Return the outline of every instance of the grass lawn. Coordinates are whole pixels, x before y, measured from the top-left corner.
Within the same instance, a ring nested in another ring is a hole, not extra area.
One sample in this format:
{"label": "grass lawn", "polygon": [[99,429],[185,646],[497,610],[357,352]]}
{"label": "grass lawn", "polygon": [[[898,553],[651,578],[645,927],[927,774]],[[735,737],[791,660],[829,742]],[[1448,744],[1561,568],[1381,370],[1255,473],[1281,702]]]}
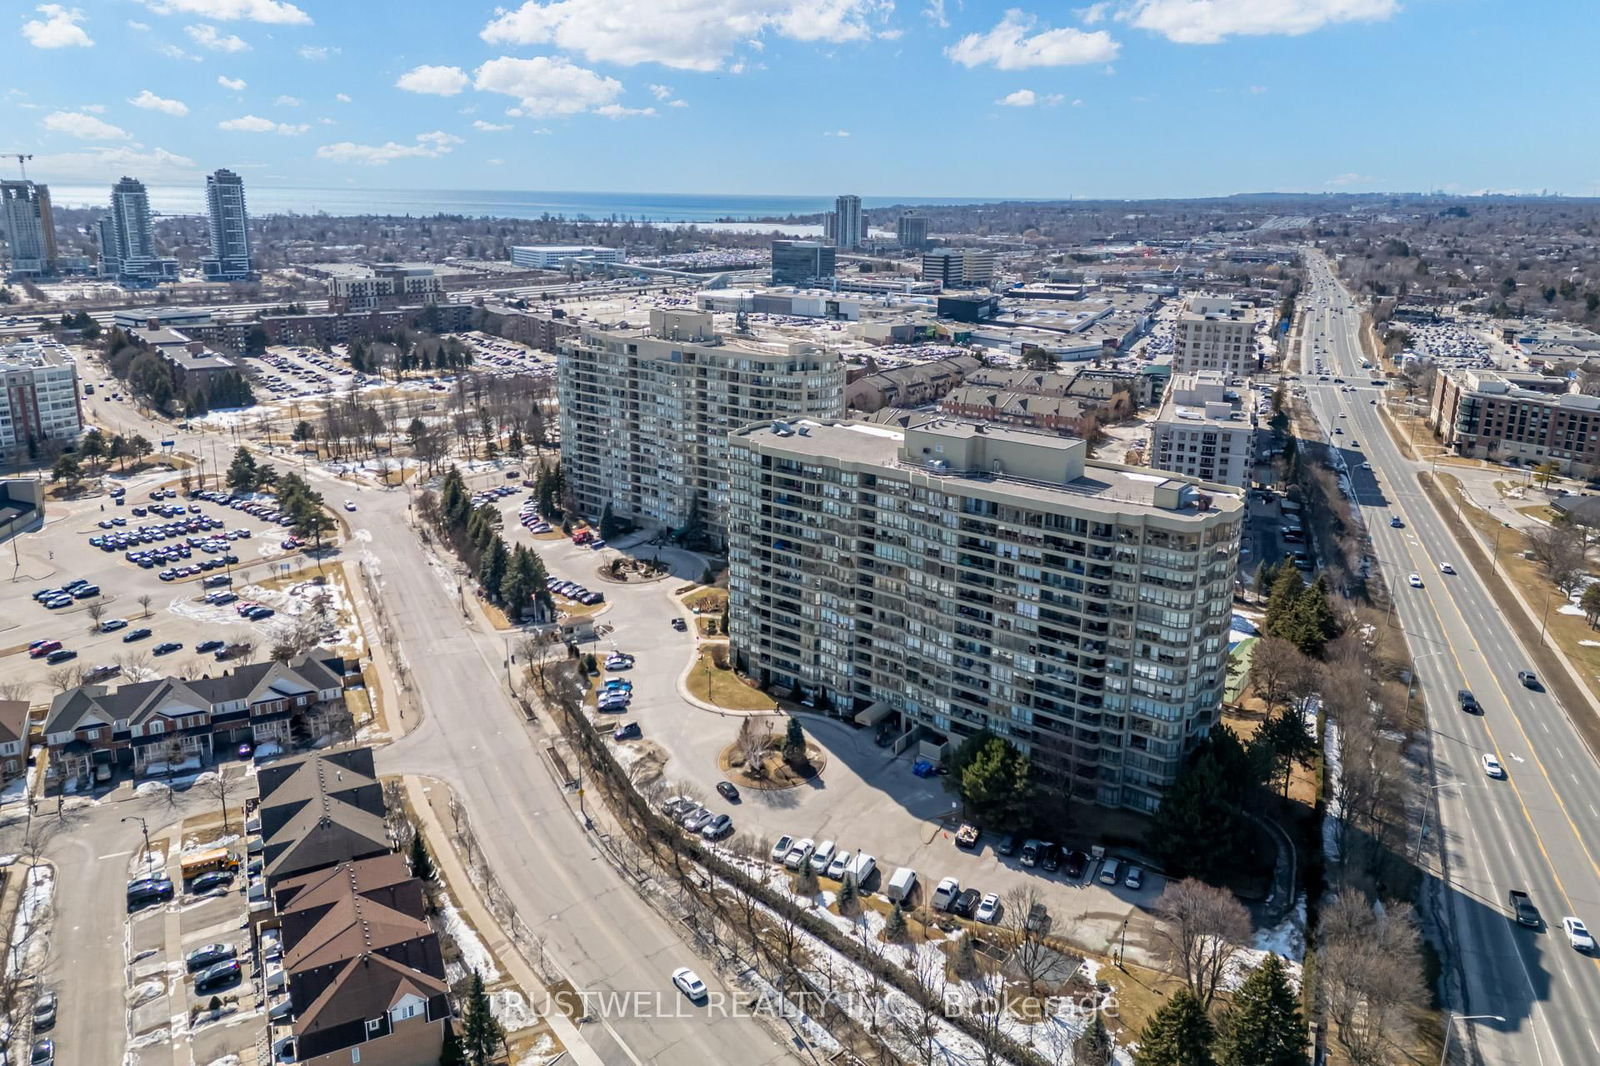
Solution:
{"label": "grass lawn", "polygon": [[732,669],[717,669],[706,649],[697,654],[695,665],[688,678],[688,688],[692,695],[701,700],[729,710],[748,710],[771,711],[777,709],[777,705],[770,697],[741,680]]}
{"label": "grass lawn", "polygon": [[703,612],[716,612],[726,610],[728,599],[728,593],[726,589],[714,587],[703,587],[683,597],[683,604],[692,610],[697,609]]}

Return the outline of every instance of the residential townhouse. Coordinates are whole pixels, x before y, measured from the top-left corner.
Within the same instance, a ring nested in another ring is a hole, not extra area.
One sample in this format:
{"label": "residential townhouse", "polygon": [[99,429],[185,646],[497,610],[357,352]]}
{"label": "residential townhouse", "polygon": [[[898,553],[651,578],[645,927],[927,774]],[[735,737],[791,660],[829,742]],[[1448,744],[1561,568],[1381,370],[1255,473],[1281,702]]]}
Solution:
{"label": "residential townhouse", "polygon": [[869,413],[888,407],[914,407],[937,401],[962,383],[968,375],[983,368],[983,360],[975,356],[953,356],[948,358],[881,371],[861,373],[846,385],[845,400],[848,408]]}
{"label": "residential townhouse", "polygon": [[25,773],[28,748],[28,719],[30,706],[27,700],[10,700],[0,699],[0,785],[8,782]]}
{"label": "residential townhouse", "polygon": [[1033,394],[1020,391],[1006,391],[976,386],[964,386],[949,393],[940,403],[940,410],[943,414],[970,420],[1010,425],[1055,433],[1069,433],[1078,428],[1086,407],[1082,401],[1065,397]]}

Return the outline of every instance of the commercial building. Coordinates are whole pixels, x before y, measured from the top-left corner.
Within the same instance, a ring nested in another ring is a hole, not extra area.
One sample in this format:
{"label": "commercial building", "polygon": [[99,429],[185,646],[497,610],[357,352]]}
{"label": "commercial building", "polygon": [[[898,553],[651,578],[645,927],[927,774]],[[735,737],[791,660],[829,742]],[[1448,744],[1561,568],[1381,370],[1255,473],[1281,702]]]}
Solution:
{"label": "commercial building", "polygon": [[836,248],[848,250],[858,249],[862,244],[865,234],[860,196],[846,194],[836,198],[835,207],[832,217],[832,234]]}
{"label": "commercial building", "polygon": [[897,220],[896,229],[898,242],[903,249],[914,251],[923,251],[928,245],[931,222],[927,217],[905,211]]}
{"label": "commercial building", "polygon": [[58,268],[58,252],[48,186],[28,181],[0,181],[0,218],[9,250],[11,273],[28,276],[54,275]]}
{"label": "commercial building", "polygon": [[211,255],[201,261],[202,273],[207,281],[247,281],[253,273],[244,186],[241,178],[230,170],[220,169],[207,177],[208,229]]}
{"label": "commercial building", "polygon": [[1217,370],[1175,374],[1163,397],[1161,406],[1151,428],[1149,464],[1153,468],[1238,487],[1248,487],[1253,479],[1256,428],[1254,406],[1228,385],[1225,376]]}
{"label": "commercial building", "polygon": [[1538,374],[1483,370],[1442,370],[1436,375],[1428,422],[1445,444],[1462,456],[1531,465],[1553,462],[1561,473],[1587,477],[1600,472],[1600,397],[1570,392],[1568,379]]}
{"label": "commercial building", "polygon": [[972,248],[943,248],[924,252],[921,263],[922,280],[938,283],[942,288],[980,287],[992,284],[996,270],[997,256],[993,250]]}
{"label": "commercial building", "polygon": [[543,245],[539,246],[513,246],[510,250],[511,261],[515,265],[532,269],[554,270],[561,269],[569,260],[584,259],[607,263],[622,263],[625,257],[621,249],[586,245]]}
{"label": "commercial building", "polygon": [[64,345],[46,341],[13,343],[0,348],[0,459],[9,465],[21,462],[46,441],[72,443],[82,433],[83,423],[75,361]]}
{"label": "commercial building", "polygon": [[158,256],[152,225],[147,191],[142,181],[124,176],[112,189],[110,211],[97,222],[97,233],[100,244],[100,274],[129,287],[150,287],[162,281],[175,281],[179,274],[177,259]]}
{"label": "commercial building", "polygon": [[598,519],[609,504],[618,517],[653,523],[675,530],[698,525],[713,542],[721,541],[726,526],[729,477],[727,457],[728,433],[742,425],[777,417],[842,415],[845,371],[837,352],[804,342],[764,345],[743,339],[728,340],[715,333],[709,312],[652,309],[648,331],[590,327],[559,343],[558,387],[563,470],[580,514]]}
{"label": "commercial building", "polygon": [[804,287],[833,278],[835,274],[836,248],[823,242],[795,240],[774,240],[771,246],[771,284],[776,285],[790,285]]}
{"label": "commercial building", "polygon": [[208,763],[216,751],[230,751],[239,744],[275,743],[284,748],[325,735],[339,722],[349,720],[345,705],[343,660],[320,648],[289,662],[250,663],[216,676],[187,680],[174,677],[122,685],[114,689],[104,685],[80,685],[55,696],[43,727],[49,756],[47,782],[58,787],[86,787],[120,772],[136,774],[163,773],[182,765],[198,767]]}
{"label": "commercial building", "polygon": [[1175,325],[1172,364],[1174,374],[1205,370],[1217,370],[1230,377],[1249,375],[1260,368],[1256,336],[1260,321],[1254,308],[1225,298],[1196,296],[1187,299]]}
{"label": "commercial building", "polygon": [[353,312],[395,308],[403,304],[435,303],[444,301],[442,281],[432,266],[396,264],[376,266],[346,266],[331,271],[327,282],[330,311]]}
{"label": "commercial building", "polygon": [[1191,746],[1217,721],[1226,673],[1227,641],[1244,503],[1221,486],[1088,459],[1083,440],[940,420],[893,426],[803,419],[747,426],[733,433],[730,451],[730,636],[735,660],[755,680],[868,726],[896,715],[933,756],[946,754],[964,738],[986,728],[1018,745],[1044,777],[1083,801],[1153,812]]}
{"label": "commercial building", "polygon": [[170,369],[174,388],[180,396],[189,396],[197,392],[209,395],[215,382],[224,376],[238,372],[238,366],[233,360],[207,347],[206,343],[184,333],[155,323],[144,327],[125,330],[133,341],[154,351]]}

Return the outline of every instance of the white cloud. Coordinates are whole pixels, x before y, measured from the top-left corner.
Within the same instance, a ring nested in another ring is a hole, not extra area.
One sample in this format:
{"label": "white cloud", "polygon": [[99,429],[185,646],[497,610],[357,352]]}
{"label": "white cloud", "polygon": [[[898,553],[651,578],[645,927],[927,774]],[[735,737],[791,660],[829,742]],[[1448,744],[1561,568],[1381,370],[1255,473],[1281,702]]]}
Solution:
{"label": "white cloud", "polygon": [[935,25],[941,28],[948,28],[949,22],[946,13],[946,5],[945,0],[928,0],[922,14]]}
{"label": "white cloud", "polygon": [[486,159],[486,164],[492,166],[500,166],[504,164],[504,159],[492,158],[487,160]]}
{"label": "white cloud", "polygon": [[1074,12],[1083,23],[1087,25],[1097,24],[1105,20],[1108,15],[1112,14],[1113,4],[1106,0],[1102,0],[1084,8],[1078,9]]}
{"label": "white cloud", "polygon": [[498,124],[485,121],[480,119],[473,122],[473,128],[482,132],[500,132],[509,130],[514,127],[510,124]]}
{"label": "white cloud", "polygon": [[1356,21],[1383,21],[1399,11],[1399,0],[1136,0],[1117,17],[1178,43],[1197,44],[1218,43],[1233,35],[1301,35],[1329,24]]}
{"label": "white cloud", "polygon": [[658,100],[665,100],[671,97],[673,93],[673,89],[669,86],[661,84],[650,84],[648,88],[652,95]]}
{"label": "white cloud", "polygon": [[155,46],[158,53],[169,58],[188,60],[200,63],[201,57],[189,53],[177,45],[169,43],[163,43]]}
{"label": "white cloud", "polygon": [[244,79],[231,78],[221,75],[217,76],[217,83],[222,87],[234,91],[242,91],[248,86]]}
{"label": "white cloud", "polygon": [[70,9],[58,4],[42,4],[35,9],[41,18],[25,21],[22,27],[22,34],[29,44],[42,49],[53,49],[69,47],[91,47],[94,42],[80,24],[86,17],[80,9],[74,8]]}
{"label": "white cloud", "polygon": [[219,21],[243,20],[269,24],[309,25],[313,20],[300,8],[283,0],[143,0],[149,8],[159,14],[186,14]]}
{"label": "white cloud", "polygon": [[610,103],[595,109],[595,114],[614,119],[618,119],[630,117],[648,117],[656,115],[656,111],[654,107],[632,108],[616,103]]}
{"label": "white cloud", "polygon": [[397,88],[414,93],[445,96],[457,95],[469,86],[470,80],[464,71],[457,67],[436,65],[420,65],[401,75],[395,83]]}
{"label": "white cloud", "polygon": [[[995,101],[998,105],[1021,108],[1026,108],[1040,105],[1052,107],[1060,105],[1064,100],[1064,96],[1060,94],[1046,94],[1041,96],[1029,89],[1019,89]],[[1081,101],[1074,101],[1074,105],[1082,104]]]}
{"label": "white cloud", "polygon": [[474,87],[480,90],[505,94],[519,99],[519,113],[533,116],[573,114],[596,110],[616,102],[623,89],[622,83],[573,64],[564,59],[551,57],[517,58],[503,56],[480,65],[475,72]]}
{"label": "white cloud", "polygon": [[125,140],[131,137],[126,131],[86,112],[55,111],[42,120],[43,127],[48,130],[87,140]]}
{"label": "white cloud", "polygon": [[304,103],[302,99],[284,94],[286,95],[279,95],[275,100],[275,106],[297,107]]}
{"label": "white cloud", "polygon": [[275,133],[286,136],[293,136],[305,133],[309,129],[309,125],[280,123],[256,115],[247,115],[218,122],[218,128],[225,131],[259,133]]}
{"label": "white cloud", "polygon": [[842,138],[847,138],[851,137],[850,131],[842,129],[830,131],[824,131],[823,136],[827,137]]}
{"label": "white cloud", "polygon": [[136,173],[148,181],[185,181],[197,176],[196,164],[190,159],[161,148],[126,146],[91,146],[73,152],[39,154],[33,162],[44,173],[49,173],[56,181],[101,183],[109,172]]}
{"label": "white cloud", "polygon": [[76,110],[98,114],[102,114],[107,110],[104,104],[85,104],[79,106]]}
{"label": "white cloud", "polygon": [[674,99],[668,102],[668,106],[675,108],[686,108],[689,106],[686,100],[680,99]]}
{"label": "white cloud", "polygon": [[146,23],[129,19],[125,24],[128,29],[137,32],[148,32],[151,27]]}
{"label": "white cloud", "polygon": [[340,52],[340,48],[328,46],[319,46],[305,45],[296,49],[296,54],[304,60],[315,62],[325,61]]}
{"label": "white cloud", "polygon": [[1116,59],[1120,46],[1104,31],[1085,32],[1074,28],[1045,29],[1029,37],[1037,20],[1017,9],[1010,9],[994,28],[986,33],[966,35],[945,53],[958,63],[971,68],[988,62],[1001,70],[1016,70],[1040,67],[1105,62]]}
{"label": "white cloud", "polygon": [[190,109],[185,104],[175,99],[166,99],[158,96],[146,88],[137,96],[127,101],[134,106],[145,109],[161,111],[169,115],[180,116],[186,115]]}
{"label": "white cloud", "polygon": [[1330,179],[1324,183],[1328,187],[1346,187],[1354,185],[1364,185],[1371,186],[1377,183],[1378,179],[1354,172],[1348,172]]}
{"label": "white cloud", "polygon": [[208,24],[196,24],[185,27],[185,33],[198,45],[209,50],[230,53],[248,50],[249,45],[236,35],[222,33],[215,27]]}
{"label": "white cloud", "polygon": [[407,145],[391,141],[381,145],[366,145],[349,142],[341,142],[321,146],[315,151],[318,158],[334,162],[378,166],[403,158],[434,158],[450,153],[453,145],[462,143],[460,138],[441,131],[417,135],[415,144]]}
{"label": "white cloud", "polygon": [[1266,86],[1258,85],[1253,85],[1249,87],[1248,92],[1253,95],[1258,95],[1266,93],[1268,90]]}
{"label": "white cloud", "polygon": [[527,0],[514,10],[500,11],[480,33],[487,42],[521,45],[551,44],[592,61],[632,65],[651,62],[680,69],[704,71],[721,70],[736,46],[758,40],[767,33],[796,40],[837,42],[868,40],[893,10],[892,0],[542,0]]}
{"label": "white cloud", "polygon": [[346,93],[341,92],[336,94],[336,99],[338,102],[347,104],[352,102],[352,98]]}

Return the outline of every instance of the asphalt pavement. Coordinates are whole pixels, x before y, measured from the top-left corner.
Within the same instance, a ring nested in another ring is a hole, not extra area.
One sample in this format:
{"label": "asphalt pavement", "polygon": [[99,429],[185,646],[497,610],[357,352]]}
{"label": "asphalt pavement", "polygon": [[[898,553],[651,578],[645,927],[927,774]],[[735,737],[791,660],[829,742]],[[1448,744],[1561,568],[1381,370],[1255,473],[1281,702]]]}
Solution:
{"label": "asphalt pavement", "polygon": [[[1456,1022],[1455,1041],[1475,1041],[1483,1062],[1495,1066],[1576,1066],[1600,1062],[1600,960],[1572,949],[1560,923],[1569,914],[1600,927],[1600,769],[1567,715],[1593,713],[1591,706],[1564,708],[1549,692],[1523,687],[1516,674],[1532,665],[1527,646],[1540,638],[1523,615],[1504,616],[1466,559],[1417,478],[1429,465],[1403,456],[1377,412],[1385,391],[1369,383],[1384,373],[1360,370],[1359,312],[1318,256],[1310,256],[1311,283],[1302,298],[1304,350],[1301,379],[1310,404],[1347,463],[1359,507],[1395,601],[1394,620],[1408,635],[1418,685],[1426,700],[1433,751],[1432,782],[1443,830],[1428,845],[1438,849],[1445,878],[1434,898],[1450,916],[1464,982],[1464,1001],[1449,1004],[1459,1015],[1487,1016]],[[1513,888],[1528,891],[1544,917],[1543,929],[1519,928],[1510,917],[1506,894]],[[1507,772],[1504,780],[1487,777],[1481,759],[1494,754]],[[1484,713],[1463,713],[1456,694],[1470,689]],[[1342,377],[1350,389],[1319,380],[1313,362],[1320,353],[1330,378]]]}

